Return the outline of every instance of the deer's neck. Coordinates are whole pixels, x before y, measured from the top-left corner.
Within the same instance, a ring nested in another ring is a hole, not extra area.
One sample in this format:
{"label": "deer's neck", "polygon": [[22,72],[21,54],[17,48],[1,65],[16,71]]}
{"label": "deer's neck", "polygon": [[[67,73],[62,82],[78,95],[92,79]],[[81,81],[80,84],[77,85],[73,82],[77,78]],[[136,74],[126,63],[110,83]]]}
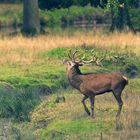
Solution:
{"label": "deer's neck", "polygon": [[79,89],[80,85],[82,82],[82,81],[80,77],[81,73],[82,74],[79,68],[76,68],[75,67],[71,68],[71,69],[68,73],[68,78],[70,83],[74,88]]}

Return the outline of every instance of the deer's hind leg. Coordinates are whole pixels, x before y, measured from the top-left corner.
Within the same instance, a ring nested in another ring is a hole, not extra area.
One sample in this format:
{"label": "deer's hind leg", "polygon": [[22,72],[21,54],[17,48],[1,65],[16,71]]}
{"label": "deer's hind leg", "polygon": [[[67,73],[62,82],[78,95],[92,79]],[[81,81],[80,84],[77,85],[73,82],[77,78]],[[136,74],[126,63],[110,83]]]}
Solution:
{"label": "deer's hind leg", "polygon": [[89,98],[88,96],[84,95],[84,98],[82,100],[83,105],[86,112],[90,117],[90,112],[87,107],[85,103],[85,100]]}
{"label": "deer's hind leg", "polygon": [[118,109],[116,117],[119,117],[122,109],[123,103],[121,96],[122,91],[115,92],[114,90],[113,94],[115,98],[117,101],[118,105]]}
{"label": "deer's hind leg", "polygon": [[94,119],[95,116],[94,115],[94,108],[95,96],[93,95],[91,96],[90,97],[91,109],[91,115]]}

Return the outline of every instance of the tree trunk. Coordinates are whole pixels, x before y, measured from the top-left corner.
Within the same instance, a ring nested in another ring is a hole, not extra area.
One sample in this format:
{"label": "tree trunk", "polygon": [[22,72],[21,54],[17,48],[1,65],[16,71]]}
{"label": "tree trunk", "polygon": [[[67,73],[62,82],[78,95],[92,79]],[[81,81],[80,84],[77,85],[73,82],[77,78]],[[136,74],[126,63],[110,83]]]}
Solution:
{"label": "tree trunk", "polygon": [[26,35],[32,35],[39,34],[40,32],[40,22],[39,17],[38,4],[38,0],[23,0],[23,33]]}

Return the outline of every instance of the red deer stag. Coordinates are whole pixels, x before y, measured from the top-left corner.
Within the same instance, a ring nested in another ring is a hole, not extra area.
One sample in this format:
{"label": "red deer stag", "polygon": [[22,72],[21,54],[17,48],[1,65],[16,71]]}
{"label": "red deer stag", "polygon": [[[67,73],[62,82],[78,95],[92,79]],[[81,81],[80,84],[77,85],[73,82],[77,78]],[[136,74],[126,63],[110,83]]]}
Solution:
{"label": "red deer stag", "polygon": [[[123,90],[128,83],[128,79],[120,73],[118,72],[114,72],[95,74],[82,74],[79,68],[79,66],[83,66],[83,65],[91,62],[95,62],[96,65],[101,65],[101,62],[95,57],[93,57],[93,59],[89,61],[84,61],[82,60],[78,61],[76,55],[77,51],[76,51],[73,53],[70,51],[68,55],[70,59],[71,60],[64,60],[64,62],[63,62],[66,66],[68,73],[68,79],[71,85],[75,88],[79,90],[84,96],[84,97],[82,100],[83,105],[85,110],[87,114],[92,116],[94,119],[94,108],[95,96],[97,95],[104,94],[108,92],[112,92],[114,96],[117,101],[118,105],[118,111],[116,117],[117,117],[120,115],[123,103],[121,96],[121,94]],[[90,99],[91,107],[91,114],[87,107],[85,103],[85,100],[89,98]]]}

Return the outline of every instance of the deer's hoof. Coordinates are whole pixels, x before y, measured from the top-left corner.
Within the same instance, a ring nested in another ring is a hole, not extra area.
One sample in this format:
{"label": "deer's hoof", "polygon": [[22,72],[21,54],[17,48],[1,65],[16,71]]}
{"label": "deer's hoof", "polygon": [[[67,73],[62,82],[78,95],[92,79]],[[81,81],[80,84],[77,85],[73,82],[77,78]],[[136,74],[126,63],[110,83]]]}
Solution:
{"label": "deer's hoof", "polygon": [[90,117],[91,114],[89,110],[86,110],[86,112]]}
{"label": "deer's hoof", "polygon": [[90,116],[92,114],[89,112],[87,112],[88,116]]}
{"label": "deer's hoof", "polygon": [[95,119],[95,115],[90,116],[94,119]]}

